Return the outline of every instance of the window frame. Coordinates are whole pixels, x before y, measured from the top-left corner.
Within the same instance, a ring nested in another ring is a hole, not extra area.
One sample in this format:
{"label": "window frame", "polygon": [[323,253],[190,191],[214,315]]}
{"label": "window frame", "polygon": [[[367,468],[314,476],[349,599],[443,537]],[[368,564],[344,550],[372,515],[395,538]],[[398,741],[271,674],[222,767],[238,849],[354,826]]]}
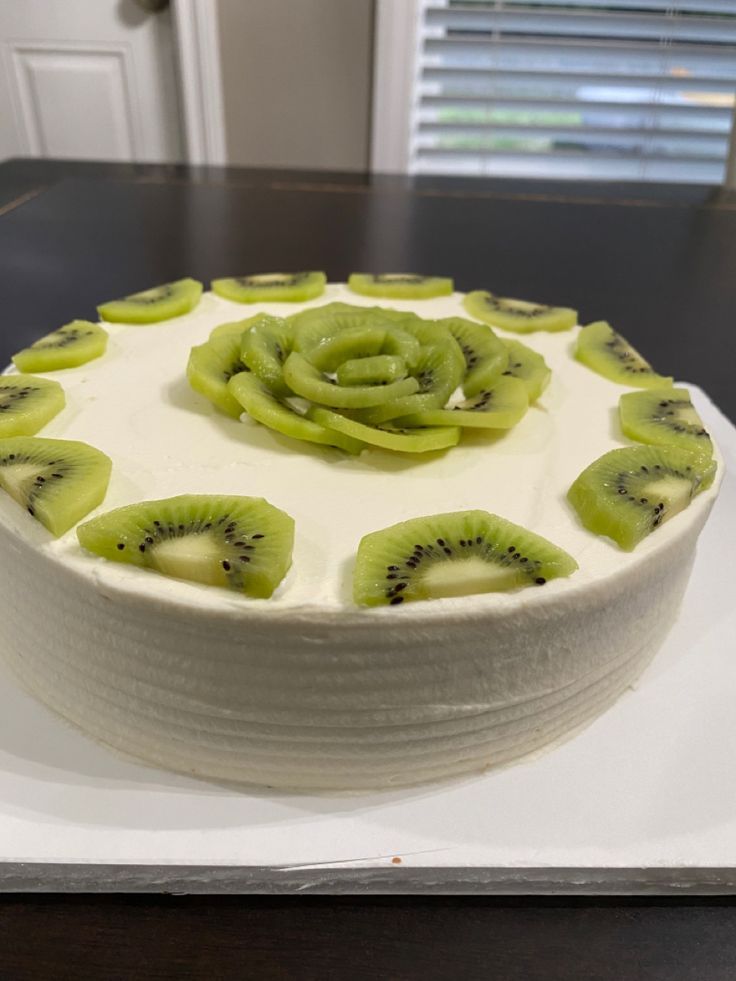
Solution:
{"label": "window frame", "polygon": [[[421,0],[375,0],[373,79],[372,94],[370,170],[375,173],[408,173],[411,159],[412,117],[419,79],[419,56],[421,37]],[[723,186],[729,189],[736,189],[736,110],[735,106]]]}

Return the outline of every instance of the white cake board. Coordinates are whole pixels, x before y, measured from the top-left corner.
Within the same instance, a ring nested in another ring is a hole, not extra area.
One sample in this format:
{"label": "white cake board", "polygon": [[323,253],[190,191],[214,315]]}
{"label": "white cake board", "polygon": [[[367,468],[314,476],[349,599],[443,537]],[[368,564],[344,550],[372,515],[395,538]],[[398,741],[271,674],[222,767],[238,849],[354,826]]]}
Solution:
{"label": "white cake board", "polygon": [[0,890],[11,891],[299,892],[584,893],[726,893],[736,891],[736,461],[736,429],[695,389],[693,394],[731,469],[700,543],[697,561],[680,617],[663,649],[634,689],[576,738],[529,762],[480,776],[423,788],[360,796],[305,796],[241,791],[199,782],[123,761],[56,718],[22,691],[3,668],[0,677]]}

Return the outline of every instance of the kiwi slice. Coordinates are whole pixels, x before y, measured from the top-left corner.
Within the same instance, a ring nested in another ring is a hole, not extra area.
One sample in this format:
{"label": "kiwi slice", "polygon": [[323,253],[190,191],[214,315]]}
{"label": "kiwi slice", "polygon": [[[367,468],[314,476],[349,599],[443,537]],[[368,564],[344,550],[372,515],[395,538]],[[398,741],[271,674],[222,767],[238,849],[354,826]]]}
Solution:
{"label": "kiwi slice", "polygon": [[462,373],[467,369],[464,355],[459,345],[447,327],[447,321],[435,321],[423,319],[412,313],[403,313],[399,311],[382,310],[383,315],[394,323],[395,328],[414,337],[423,346],[429,347],[442,343],[448,344],[447,352],[453,357]]}
{"label": "kiwi slice", "polygon": [[543,357],[522,343],[515,340],[504,341],[508,354],[508,364],[502,375],[521,380],[526,386],[530,404],[536,401],[547,387],[551,377],[551,371]]}
{"label": "kiwi slice", "polygon": [[25,374],[0,376],[0,437],[19,436],[31,436],[37,432],[61,411],[65,405],[65,396],[62,388],[57,382]]}
{"label": "kiwi slice", "polygon": [[468,398],[484,389],[489,389],[501,375],[507,366],[508,354],[505,344],[495,335],[490,327],[457,317],[436,321],[438,325],[446,326],[458,344],[463,354],[465,362],[465,376],[463,380],[463,391]]}
{"label": "kiwi slice", "polygon": [[357,604],[370,606],[397,605],[406,602],[511,590],[533,585],[542,585],[553,578],[570,576],[578,567],[577,562],[568,554],[547,540],[498,516],[478,509],[414,518],[367,535],[360,541],[354,575],[354,599]]}
{"label": "kiwi slice", "polygon": [[387,403],[369,408],[355,411],[352,415],[359,421],[371,426],[378,426],[386,422],[399,418],[422,412],[429,409],[436,409],[440,404],[435,394],[429,392],[424,394],[418,393],[394,399]]}
{"label": "kiwi slice", "polygon": [[569,489],[568,498],[584,526],[594,533],[611,537],[622,549],[630,551],[646,536],[686,507],[694,495],[710,486],[716,473],[716,462],[673,446],[642,446],[624,447],[609,451],[584,470]]}
{"label": "kiwi slice", "polygon": [[82,442],[18,436],[0,440],[0,487],[58,538],[104,500],[111,472],[111,461],[104,453]]}
{"label": "kiwi slice", "polygon": [[225,337],[230,338],[237,337],[240,342],[243,335],[261,316],[257,316],[238,321],[222,323],[211,330],[208,340],[214,340]]}
{"label": "kiwi slice", "polygon": [[382,350],[383,354],[399,357],[405,362],[409,371],[413,371],[420,359],[421,346],[418,340],[411,334],[403,330],[398,326],[393,324],[385,328],[386,338]]}
{"label": "kiwi slice", "polygon": [[288,322],[294,329],[297,340],[300,332],[316,324],[330,324],[334,322],[339,322],[343,314],[359,316],[362,325],[366,314],[373,314],[373,309],[337,301],[328,303],[291,314],[286,318]]}
{"label": "kiwi slice", "polygon": [[292,327],[283,319],[263,314],[255,319],[249,329],[242,334],[240,352],[241,360],[247,368],[260,378],[274,394],[283,397],[291,393],[283,378],[283,364],[291,351],[293,339]]}
{"label": "kiwi slice", "polygon": [[452,407],[428,409],[399,419],[397,424],[409,427],[416,426],[452,425],[475,428],[508,429],[512,427],[523,417],[528,407],[527,387],[518,379],[501,377],[491,389],[483,390],[472,397]]}
{"label": "kiwi slice", "polygon": [[397,356],[380,354],[375,356],[347,360],[337,367],[336,378],[339,385],[387,384],[407,377],[407,365],[403,358]]}
{"label": "kiwi slice", "polygon": [[[388,321],[397,326],[404,328],[415,336],[417,336],[414,330],[410,330],[410,325],[419,330],[424,326],[431,325],[433,322],[421,317],[416,313],[409,311],[402,311],[391,307],[375,306],[367,308],[355,308],[369,311],[373,316],[378,317],[384,321]],[[425,344],[431,343],[434,339],[434,335],[421,338],[419,336],[420,343]]]}
{"label": "kiwi slice", "polygon": [[306,324],[319,320],[323,320],[333,314],[342,313],[360,313],[364,314],[368,311],[378,309],[346,303],[341,301],[333,301],[319,306],[311,307],[305,310],[290,314],[286,319],[291,325]]}
{"label": "kiwi slice", "polygon": [[460,428],[449,426],[408,430],[392,427],[373,427],[335,412],[313,405],[308,411],[308,417],[321,425],[363,442],[390,450],[413,453],[419,453],[444,449],[456,445],[460,437]]}
{"label": "kiwi slice", "polygon": [[430,346],[423,346],[413,372],[419,384],[419,393],[424,394],[430,393],[436,396],[438,405],[443,405],[463,381],[464,365],[457,357],[458,346],[451,337],[449,340],[439,340]]}
{"label": "kiwi slice", "polygon": [[182,315],[191,311],[199,301],[202,293],[202,283],[190,278],[186,278],[168,283],[103,304],[97,307],[100,316],[104,321],[137,324],[145,324],[158,322]]}
{"label": "kiwi slice", "polygon": [[219,278],[212,281],[211,286],[213,292],[227,299],[241,303],[272,302],[300,302],[313,299],[323,294],[326,283],[325,272],[311,271],[309,272],[256,274],[240,277]]}
{"label": "kiwi slice", "polygon": [[602,376],[612,381],[638,388],[663,388],[672,384],[673,378],[660,376],[635,348],[619,334],[606,321],[598,321],[583,327],[578,335],[575,351],[575,358]]}
{"label": "kiwi slice", "polygon": [[402,396],[411,394],[419,389],[419,384],[415,378],[410,377],[385,385],[339,386],[317,369],[302,355],[297,352],[291,352],[284,365],[284,379],[293,392],[318,404],[341,408],[358,408],[381,404]]}
{"label": "kiwi slice", "polygon": [[186,371],[190,386],[225,413],[238,419],[242,412],[241,406],[228,390],[227,382],[236,375],[250,370],[241,360],[241,333],[234,331],[228,333],[223,332],[216,336],[211,336],[209,341],[191,349]]}
{"label": "kiwi slice", "polygon": [[306,359],[316,368],[324,372],[333,373],[344,360],[371,357],[380,354],[386,339],[386,332],[379,327],[369,326],[355,326],[346,328],[334,335],[326,337],[323,341],[312,347],[305,355]]}
{"label": "kiwi slice", "polygon": [[452,294],[454,286],[452,278],[432,277],[406,273],[388,273],[376,274],[354,273],[349,276],[348,287],[354,292],[362,295],[398,299],[425,299]]}
{"label": "kiwi slice", "polygon": [[341,433],[323,426],[307,418],[287,402],[276,397],[270,388],[253,374],[242,373],[233,377],[228,386],[228,392],[238,403],[240,414],[244,410],[254,419],[266,426],[287,436],[315,443],[337,447],[349,453],[358,454],[365,448],[363,443]]}
{"label": "kiwi slice", "polygon": [[368,307],[375,316],[380,316],[382,320],[386,320],[413,337],[421,344],[432,344],[440,340],[447,340],[446,328],[436,328],[436,320],[427,320],[415,313],[411,313],[406,310],[395,310],[391,307]]}
{"label": "kiwi slice", "polygon": [[87,550],[108,559],[152,569],[170,577],[230,588],[257,598],[269,598],[291,566],[295,522],[289,515],[260,498],[208,495],[183,495],[163,500],[143,502],[115,509],[80,526],[77,531],[79,542]]}
{"label": "kiwi slice", "polygon": [[361,328],[383,330],[386,336],[379,353],[403,357],[411,369],[418,356],[420,343],[413,335],[399,328],[396,321],[411,315],[402,315],[398,318],[393,317],[399,312],[377,308],[366,308],[337,303],[332,303],[321,307],[308,310],[288,318],[294,329],[294,350],[309,356],[314,349],[328,343],[344,332]]}
{"label": "kiwi slice", "polygon": [[372,328],[385,329],[389,324],[388,320],[365,308],[334,309],[337,304],[330,304],[323,307],[304,311],[289,318],[294,337],[293,349],[298,352],[307,355],[316,347],[334,338],[346,330],[357,328]]}
{"label": "kiwi slice", "polygon": [[672,445],[708,456],[713,455],[711,438],[692,403],[687,389],[677,388],[665,388],[626,393],[621,396],[619,402],[619,414],[622,431],[628,438],[647,444]]}
{"label": "kiwi slice", "polygon": [[[460,348],[448,332],[439,336],[446,338],[436,344],[421,346],[419,359],[413,371],[419,385],[419,391],[415,394],[393,399],[387,403],[360,411],[360,420],[370,425],[377,425],[390,420],[434,409],[441,409],[462,381],[465,363],[463,358],[458,359],[456,355]],[[448,425],[458,425],[453,421]]]}
{"label": "kiwi slice", "polygon": [[20,351],[12,357],[13,362],[20,371],[27,372],[39,371],[44,372],[79,366],[101,356],[106,350],[108,336],[105,330],[96,324],[86,321],[76,320],[38,339],[31,346]]}
{"label": "kiwi slice", "polygon": [[486,291],[474,291],[464,296],[463,305],[469,314],[495,327],[516,332],[524,333],[542,330],[550,332],[555,332],[570,329],[578,323],[578,312],[570,308],[550,306],[522,300],[498,297]]}

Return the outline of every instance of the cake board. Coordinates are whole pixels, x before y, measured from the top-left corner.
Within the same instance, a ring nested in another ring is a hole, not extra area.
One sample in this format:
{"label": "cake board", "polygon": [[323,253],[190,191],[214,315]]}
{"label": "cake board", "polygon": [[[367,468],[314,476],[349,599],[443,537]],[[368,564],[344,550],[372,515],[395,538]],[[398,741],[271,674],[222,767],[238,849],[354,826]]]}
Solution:
{"label": "cake board", "polygon": [[663,648],[637,684],[591,726],[552,750],[508,768],[434,785],[361,795],[304,795],[225,787],[170,774],[122,759],[63,722],[22,691],[0,661],[0,890],[24,892],[297,893],[620,894],[724,894],[736,891],[736,597],[732,571],[736,545],[736,428],[692,385],[693,400],[722,450],[727,472],[718,501],[699,542],[695,566],[681,612]]}

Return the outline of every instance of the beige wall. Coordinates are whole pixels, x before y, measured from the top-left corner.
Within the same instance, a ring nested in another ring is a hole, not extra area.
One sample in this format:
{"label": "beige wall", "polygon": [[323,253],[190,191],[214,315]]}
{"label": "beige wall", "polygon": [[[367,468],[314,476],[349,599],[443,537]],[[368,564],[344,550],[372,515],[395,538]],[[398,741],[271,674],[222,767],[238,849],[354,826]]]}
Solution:
{"label": "beige wall", "polygon": [[368,167],[371,87],[373,0],[219,0],[219,21],[228,159],[234,165],[363,170]]}

